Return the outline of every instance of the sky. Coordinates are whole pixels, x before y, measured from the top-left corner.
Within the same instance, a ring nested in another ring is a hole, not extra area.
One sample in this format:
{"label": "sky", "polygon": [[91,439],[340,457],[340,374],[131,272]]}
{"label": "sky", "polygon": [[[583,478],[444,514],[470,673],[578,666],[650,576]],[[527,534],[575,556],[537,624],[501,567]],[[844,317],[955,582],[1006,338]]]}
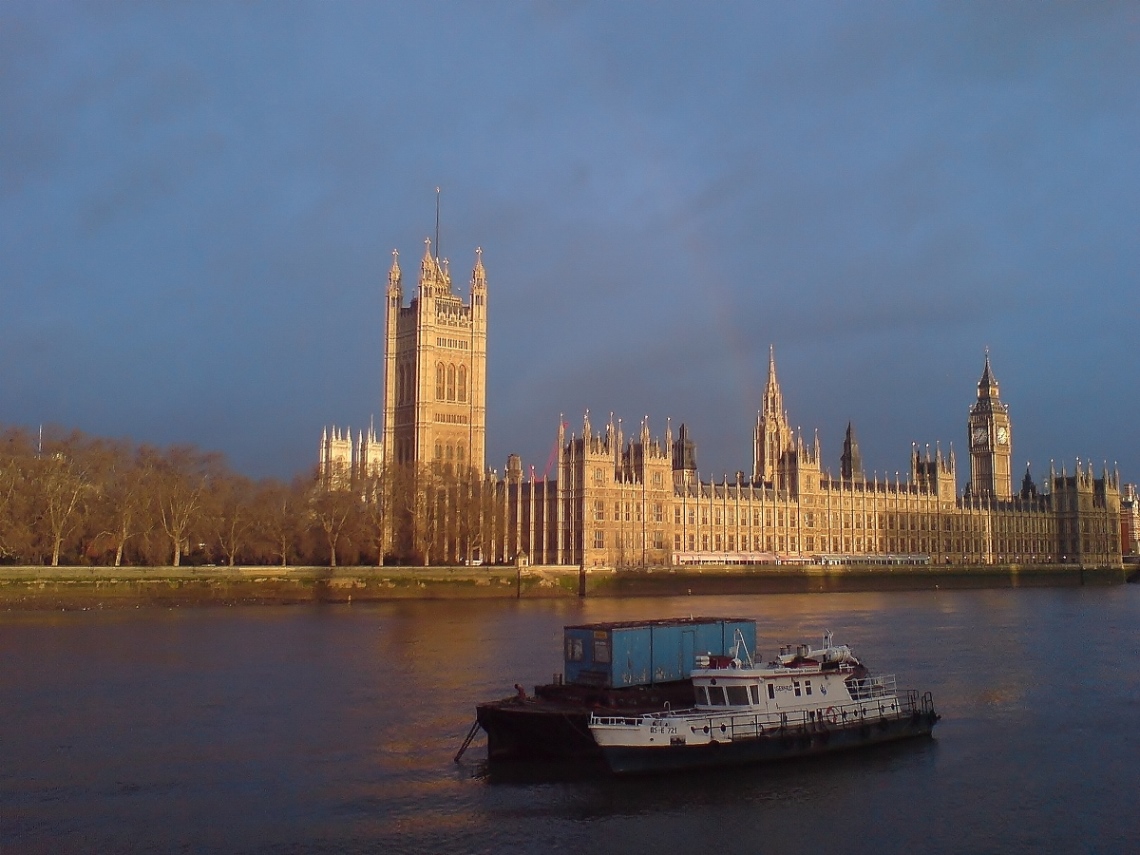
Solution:
{"label": "sky", "polygon": [[394,248],[411,286],[440,202],[440,249],[462,294],[480,246],[488,278],[487,465],[500,469],[511,452],[542,472],[562,418],[578,433],[587,407],[596,428],[614,413],[630,436],[645,416],[655,436],[687,423],[705,479],[752,468],[752,435],[772,347],[791,425],[821,440],[824,467],[838,473],[844,428],[853,422],[868,473],[907,473],[912,443],[957,450],[959,490],[968,479],[966,420],[987,351],[1012,420],[1014,479],[1083,459],[1139,482],[1137,335],[1140,308],[1140,5],[1103,3],[237,2],[0,2],[0,424],[60,426],[162,446],[180,442],[222,452],[237,471],[289,479],[314,467],[324,426],[362,428],[381,414],[384,290]]}

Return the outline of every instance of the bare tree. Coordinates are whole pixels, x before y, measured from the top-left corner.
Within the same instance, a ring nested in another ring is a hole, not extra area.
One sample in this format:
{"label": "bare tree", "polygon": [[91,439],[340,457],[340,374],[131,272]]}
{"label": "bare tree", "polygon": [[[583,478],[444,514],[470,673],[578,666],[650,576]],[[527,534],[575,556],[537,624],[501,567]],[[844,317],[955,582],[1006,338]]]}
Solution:
{"label": "bare tree", "polygon": [[413,508],[412,513],[412,540],[414,552],[426,568],[431,562],[434,549],[439,549],[436,542],[441,520],[440,512],[443,472],[440,466],[419,465],[415,468],[412,495]]}
{"label": "bare tree", "polygon": [[204,495],[220,463],[220,456],[201,453],[191,446],[173,446],[155,461],[154,497],[161,526],[170,542],[173,566],[180,566],[182,556],[188,547],[191,531],[200,521]]}
{"label": "bare tree", "polygon": [[392,535],[393,517],[392,510],[393,504],[394,466],[387,463],[376,470],[367,474],[362,482],[363,514],[376,554],[377,566],[383,566]]}
{"label": "bare tree", "polygon": [[154,526],[152,494],[154,475],[154,454],[136,451],[127,442],[104,444],[94,459],[95,500],[94,513],[99,540],[108,541],[114,551],[113,566],[121,567],[128,542],[148,532]]}
{"label": "bare tree", "polygon": [[252,505],[254,491],[252,482],[243,477],[231,474],[217,480],[206,497],[205,523],[213,540],[218,546],[228,566],[234,566],[239,551],[246,546],[255,526]]}
{"label": "bare tree", "polygon": [[309,511],[314,524],[323,534],[329,555],[329,566],[335,568],[337,564],[337,547],[351,527],[359,507],[359,500],[352,491],[339,489],[329,489],[315,480],[310,492]]}
{"label": "bare tree", "polygon": [[482,530],[483,518],[483,479],[477,469],[467,469],[456,479],[455,488],[454,513],[456,522],[457,551],[464,563],[471,564],[474,558],[482,559],[485,553],[482,548],[483,534]]}
{"label": "bare tree", "polygon": [[253,501],[254,527],[256,532],[268,545],[270,554],[279,558],[281,567],[288,566],[291,549],[296,542],[304,527],[305,497],[301,482],[298,478],[290,486],[277,481],[267,481],[259,485]]}
{"label": "bare tree", "polygon": [[86,441],[80,432],[73,432],[67,436],[60,438],[53,436],[39,454],[33,469],[33,482],[36,486],[41,523],[44,527],[50,553],[50,566],[58,566],[63,542],[78,527],[82,500],[92,486],[88,466]]}
{"label": "bare tree", "polygon": [[29,473],[35,461],[35,453],[31,438],[23,429],[8,429],[0,439],[0,558],[18,558],[28,553],[32,547],[33,536],[32,527],[33,518],[31,497],[29,487]]}

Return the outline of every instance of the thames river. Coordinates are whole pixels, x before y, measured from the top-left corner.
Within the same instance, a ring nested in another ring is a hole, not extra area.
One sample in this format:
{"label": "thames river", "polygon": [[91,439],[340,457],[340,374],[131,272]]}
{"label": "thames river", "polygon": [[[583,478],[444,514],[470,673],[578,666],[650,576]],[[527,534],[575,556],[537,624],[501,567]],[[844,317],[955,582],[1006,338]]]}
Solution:
{"label": "thames river", "polygon": [[[1110,587],[559,601],[405,602],[367,605],[179,609],[0,614],[0,852],[443,853],[565,853],[1140,852],[1140,639],[1140,585]],[[486,776],[484,740],[478,739],[458,766],[452,761],[480,701],[510,694],[516,681],[530,687],[561,671],[561,629],[564,624],[688,615],[755,617],[765,658],[782,642],[814,641],[829,628],[876,672],[897,674],[899,686],[932,691],[942,718],[934,737],[843,756],[724,772],[626,780]]]}

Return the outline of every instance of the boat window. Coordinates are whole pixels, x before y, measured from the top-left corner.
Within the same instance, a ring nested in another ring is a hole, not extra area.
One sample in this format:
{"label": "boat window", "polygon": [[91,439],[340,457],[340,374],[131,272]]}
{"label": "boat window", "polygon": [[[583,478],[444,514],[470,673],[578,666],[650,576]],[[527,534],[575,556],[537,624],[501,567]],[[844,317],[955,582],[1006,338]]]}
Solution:
{"label": "boat window", "polygon": [[708,687],[708,692],[710,705],[717,706],[722,706],[726,705],[726,701],[722,686],[713,687]]}
{"label": "boat window", "polygon": [[757,685],[753,684],[750,688],[752,704],[755,705],[759,705],[759,690]]}
{"label": "boat window", "polygon": [[611,659],[609,639],[596,639],[594,642],[594,650],[593,661],[599,663],[609,663]]}
{"label": "boat window", "polygon": [[794,693],[796,697],[801,697],[801,686],[800,681],[796,680],[797,681],[793,681]]}
{"label": "boat window", "polygon": [[774,689],[774,684],[768,682],[767,687],[768,699],[774,699],[775,694]]}
{"label": "boat window", "polygon": [[812,689],[810,680],[805,680],[805,692],[808,696],[812,695]]}
{"label": "boat window", "polygon": [[566,637],[566,661],[581,661],[583,657],[583,643],[581,638]]}
{"label": "boat window", "polygon": [[739,685],[731,685],[726,687],[729,705],[736,706],[747,706],[749,702],[747,686]]}
{"label": "boat window", "polygon": [[695,700],[697,705],[708,705],[708,695],[705,686],[694,686],[695,692]]}

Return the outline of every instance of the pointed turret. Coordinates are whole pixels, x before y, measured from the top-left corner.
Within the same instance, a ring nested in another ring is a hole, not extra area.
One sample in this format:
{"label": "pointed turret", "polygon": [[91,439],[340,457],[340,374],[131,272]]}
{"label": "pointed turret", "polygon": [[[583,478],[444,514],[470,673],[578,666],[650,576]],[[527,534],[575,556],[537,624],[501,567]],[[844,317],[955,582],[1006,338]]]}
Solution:
{"label": "pointed turret", "polygon": [[1026,500],[1036,498],[1038,492],[1037,487],[1032,478],[1030,463],[1027,462],[1026,468],[1021,487],[1020,493],[1020,497]]}
{"label": "pointed turret", "polygon": [[982,375],[978,383],[978,400],[999,398],[999,387],[997,382],[993,375],[988,350],[987,348],[985,355],[985,361]]}
{"label": "pointed turret", "polygon": [[695,457],[695,443],[690,439],[686,425],[682,423],[679,428],[678,438],[672,445],[672,464],[674,484],[678,486],[687,486],[697,482],[697,473]]}
{"label": "pointed turret", "polygon": [[841,479],[855,483],[863,482],[865,478],[862,465],[861,455],[852,422],[848,421],[841,458]]}
{"label": "pointed turret", "polygon": [[398,257],[398,250],[394,249],[392,251],[393,260],[388,275],[388,294],[396,293],[402,295],[402,271],[399,264]]}
{"label": "pointed turret", "polygon": [[754,435],[754,463],[753,480],[775,484],[778,479],[778,471],[781,460],[786,453],[795,451],[795,441],[789,426],[777,377],[774,356],[774,347],[770,346],[769,355],[768,374]]}
{"label": "pointed turret", "polygon": [[485,289],[486,285],[486,274],[482,260],[482,247],[476,247],[476,261],[472,273],[471,285],[472,289],[481,288]]}
{"label": "pointed turret", "polygon": [[439,259],[431,253],[431,238],[425,238],[425,252],[421,261],[420,276],[420,290],[427,296],[440,296],[450,293],[450,278]]}

